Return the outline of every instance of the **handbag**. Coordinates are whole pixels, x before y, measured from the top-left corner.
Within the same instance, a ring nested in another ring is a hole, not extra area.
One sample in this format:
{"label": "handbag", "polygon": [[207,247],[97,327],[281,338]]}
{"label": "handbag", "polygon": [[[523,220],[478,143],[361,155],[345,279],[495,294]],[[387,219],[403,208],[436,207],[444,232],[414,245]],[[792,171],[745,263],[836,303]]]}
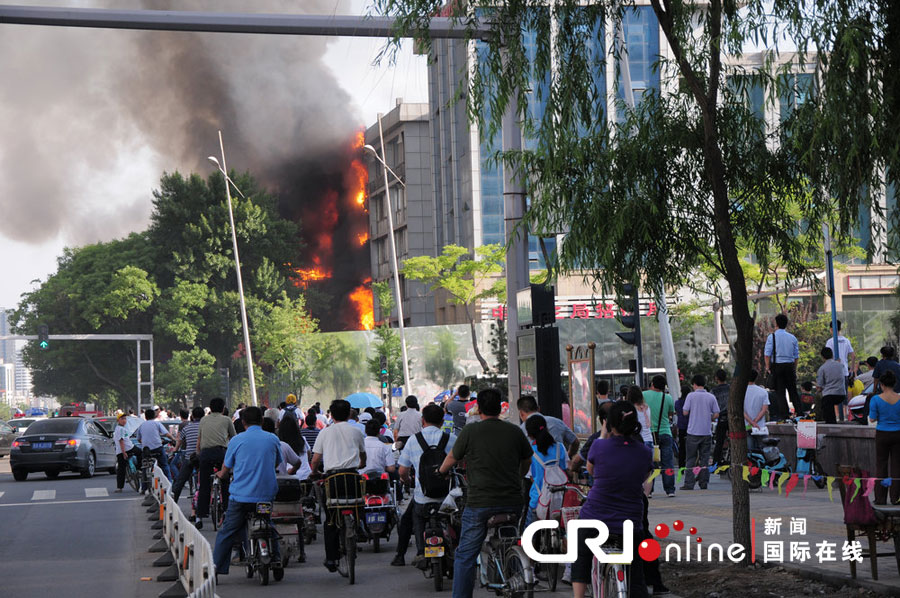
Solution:
{"label": "handbag", "polygon": [[658,438],[661,424],[661,419],[664,408],[665,391],[661,391],[661,400],[657,425],[656,430],[653,434],[653,446],[652,461],[655,463],[661,462],[661,452]]}
{"label": "handbag", "polygon": [[775,332],[771,333],[773,344],[772,359],[771,357],[769,371],[767,375],[766,382],[766,387],[771,390],[775,388],[776,386],[774,371],[773,372],[776,362],[777,350]]}

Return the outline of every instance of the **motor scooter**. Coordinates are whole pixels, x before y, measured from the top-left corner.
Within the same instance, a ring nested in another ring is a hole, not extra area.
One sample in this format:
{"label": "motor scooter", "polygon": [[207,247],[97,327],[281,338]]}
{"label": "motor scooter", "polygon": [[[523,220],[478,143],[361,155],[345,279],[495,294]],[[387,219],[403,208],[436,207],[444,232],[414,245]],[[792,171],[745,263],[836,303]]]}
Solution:
{"label": "motor scooter", "polygon": [[365,504],[360,522],[361,530],[360,539],[372,540],[373,546],[373,552],[380,553],[380,544],[382,539],[389,540],[392,531],[398,520],[394,488],[387,473],[368,472],[361,475],[365,482]]}
{"label": "motor scooter", "polygon": [[758,468],[756,473],[750,472],[748,478],[748,482],[750,489],[755,489],[761,487],[762,470],[765,469],[769,470],[770,474],[777,473],[791,473],[791,468],[784,455],[778,447],[780,439],[776,437],[763,436],[758,438],[757,443],[763,445],[752,448],[748,451],[748,456],[749,466]]}

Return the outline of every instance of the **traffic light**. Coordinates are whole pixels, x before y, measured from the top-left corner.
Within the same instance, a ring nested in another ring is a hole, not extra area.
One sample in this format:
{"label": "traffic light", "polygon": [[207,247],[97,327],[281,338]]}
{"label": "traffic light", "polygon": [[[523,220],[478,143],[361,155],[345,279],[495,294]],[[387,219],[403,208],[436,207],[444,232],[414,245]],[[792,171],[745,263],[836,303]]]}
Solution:
{"label": "traffic light", "polygon": [[614,333],[624,342],[635,347],[634,368],[629,361],[629,370],[635,372],[636,385],[643,385],[643,374],[641,334],[640,323],[640,305],[637,286],[627,282],[622,288],[623,298],[618,301],[620,309],[619,321],[628,331]]}
{"label": "traffic light", "polygon": [[389,380],[388,376],[387,363],[387,357],[383,354],[380,359],[380,365],[381,385],[383,391],[387,389]]}
{"label": "traffic light", "polygon": [[40,324],[38,327],[38,337],[39,345],[40,349],[45,350],[49,349],[49,327],[45,324]]}
{"label": "traffic light", "polygon": [[633,284],[627,283],[623,287],[623,293],[628,297],[619,300],[620,313],[617,317],[621,324],[631,330],[624,332],[616,332],[615,334],[627,344],[636,346],[640,344],[640,309],[636,289]]}

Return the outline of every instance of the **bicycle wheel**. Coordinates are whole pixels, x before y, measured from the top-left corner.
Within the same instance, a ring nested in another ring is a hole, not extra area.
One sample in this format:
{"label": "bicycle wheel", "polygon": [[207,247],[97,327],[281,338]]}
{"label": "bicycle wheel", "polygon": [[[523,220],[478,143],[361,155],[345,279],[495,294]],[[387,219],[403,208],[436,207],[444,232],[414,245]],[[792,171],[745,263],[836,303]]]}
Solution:
{"label": "bicycle wheel", "polygon": [[210,515],[211,520],[214,531],[217,531],[220,519],[221,500],[220,493],[220,488],[217,484],[213,484],[211,492]]}
{"label": "bicycle wheel", "polygon": [[268,585],[269,581],[269,565],[265,564],[261,564],[258,569],[259,576],[260,580],[260,584],[264,586]]}
{"label": "bicycle wheel", "polygon": [[[542,534],[542,545],[541,552],[544,554],[558,554],[560,547],[558,528],[557,530],[544,530]],[[546,570],[549,591],[556,592],[559,576],[559,563],[547,563],[542,565]]]}
{"label": "bicycle wheel", "polygon": [[355,584],[355,564],[357,548],[356,525],[356,521],[352,515],[344,515],[344,522],[345,544],[349,582],[351,585]]}
{"label": "bicycle wheel", "polygon": [[129,484],[136,492],[140,493],[141,489],[140,478],[136,469],[135,469],[130,465],[128,465],[126,471],[126,478]]}
{"label": "bicycle wheel", "polygon": [[527,582],[526,572],[531,565],[521,553],[514,548],[508,551],[506,557],[504,565],[504,575],[508,589],[504,594],[514,598],[533,598],[534,591],[533,584]]}
{"label": "bicycle wheel", "polygon": [[628,582],[626,570],[624,566],[619,564],[613,565],[605,565],[601,571],[602,578],[600,581],[600,598],[628,598]]}

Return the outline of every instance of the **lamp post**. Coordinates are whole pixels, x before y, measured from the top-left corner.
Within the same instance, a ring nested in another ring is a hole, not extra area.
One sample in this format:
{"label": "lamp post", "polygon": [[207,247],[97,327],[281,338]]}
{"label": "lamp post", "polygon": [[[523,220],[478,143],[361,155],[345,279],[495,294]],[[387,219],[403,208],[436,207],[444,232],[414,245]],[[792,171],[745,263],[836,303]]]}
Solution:
{"label": "lamp post", "polygon": [[218,131],[222,159],[221,164],[215,156],[207,157],[225,177],[228,211],[232,238],[240,306],[244,342],[246,353],[248,373],[252,406],[258,406],[252,355],[241,271],[235,224],[234,221],[230,188],[232,184],[243,199],[245,196],[227,174],[222,133]]}
{"label": "lamp post", "polygon": [[395,244],[388,172],[406,189],[405,183],[400,178],[387,164],[381,121],[381,114],[378,119],[381,148],[382,152],[380,157],[372,145],[365,145],[364,149],[370,152],[383,166],[387,217],[388,221],[388,234],[398,315],[399,330],[401,342],[402,362],[404,378],[404,394],[410,394],[409,373],[403,307],[398,266],[397,253]]}

